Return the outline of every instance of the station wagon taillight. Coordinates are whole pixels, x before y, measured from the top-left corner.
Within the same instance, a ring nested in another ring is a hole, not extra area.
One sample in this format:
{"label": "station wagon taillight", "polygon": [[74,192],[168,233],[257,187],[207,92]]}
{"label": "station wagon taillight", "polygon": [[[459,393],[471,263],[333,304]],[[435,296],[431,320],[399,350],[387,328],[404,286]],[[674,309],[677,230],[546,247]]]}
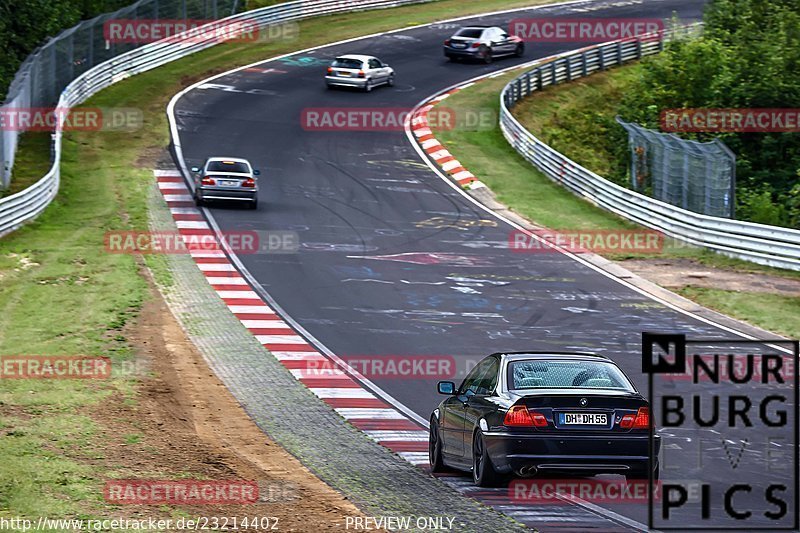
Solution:
{"label": "station wagon taillight", "polygon": [[503,425],[511,427],[546,427],[548,424],[546,417],[541,413],[534,411],[528,411],[526,405],[513,405],[508,411],[504,419]]}
{"label": "station wagon taillight", "polygon": [[244,187],[252,188],[256,186],[256,181],[252,178],[248,178],[243,182],[242,182],[241,186]]}
{"label": "station wagon taillight", "polygon": [[630,414],[623,416],[619,423],[620,428],[625,429],[649,429],[649,407],[640,407],[636,415]]}
{"label": "station wagon taillight", "polygon": [[479,42],[473,42],[471,46],[473,48],[477,48],[481,46],[481,43]]}
{"label": "station wagon taillight", "polygon": [[333,69],[332,67],[328,67],[327,69],[327,73],[329,74],[333,73]]}

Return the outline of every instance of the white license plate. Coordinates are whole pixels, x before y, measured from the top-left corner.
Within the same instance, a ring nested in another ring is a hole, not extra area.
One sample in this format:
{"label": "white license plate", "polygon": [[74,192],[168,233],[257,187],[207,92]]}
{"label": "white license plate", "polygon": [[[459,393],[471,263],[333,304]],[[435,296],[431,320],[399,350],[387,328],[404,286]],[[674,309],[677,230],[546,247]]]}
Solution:
{"label": "white license plate", "polygon": [[221,186],[227,186],[229,187],[238,185],[238,182],[233,180],[221,180],[220,183]]}
{"label": "white license plate", "polygon": [[460,43],[455,43],[451,45],[453,46],[451,47],[456,48],[465,48],[466,46],[466,44]]}
{"label": "white license plate", "polygon": [[587,413],[560,413],[560,423],[564,425],[608,425],[607,414]]}

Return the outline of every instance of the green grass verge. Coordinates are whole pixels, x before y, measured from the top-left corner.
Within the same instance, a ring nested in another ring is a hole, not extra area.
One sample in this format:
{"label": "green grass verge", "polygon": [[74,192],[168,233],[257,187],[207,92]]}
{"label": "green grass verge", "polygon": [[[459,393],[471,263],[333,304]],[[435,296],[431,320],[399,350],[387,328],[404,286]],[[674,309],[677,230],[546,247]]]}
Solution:
{"label": "green grass verge", "polygon": [[627,166],[619,163],[622,152],[627,151],[627,136],[621,126],[614,119],[618,106],[626,92],[642,73],[641,64],[631,64],[624,67],[594,74],[585,78],[581,78],[569,84],[547,88],[532,98],[522,100],[513,110],[514,116],[530,131],[543,141],[576,162],[602,176],[624,185],[627,180]]}
{"label": "green grass verge", "polygon": [[[57,199],[36,221],[0,241],[0,355],[30,354],[111,356],[113,365],[131,358],[133,353],[122,329],[135,317],[149,291],[134,257],[106,253],[103,244],[106,231],[147,228],[147,193],[153,188],[152,155],[168,145],[168,130],[164,109],[171,96],[193,81],[223,70],[326,42],[478,12],[541,3],[546,1],[445,0],[435,3],[301,21],[298,39],[261,43],[227,43],[119,83],[92,98],[86,105],[132,107],[143,110],[144,128],[133,133],[93,132],[70,132],[64,135],[61,190]],[[120,376],[110,380],[92,381],[0,380],[0,516],[105,517],[100,488],[106,472],[95,464],[88,466],[83,460],[92,454],[90,444],[101,438],[147,446],[146,437],[106,436],[85,413],[86,409],[118,393],[135,403],[134,381]],[[40,177],[48,165],[50,146],[31,138],[20,146],[14,175]],[[146,257],[149,268],[159,271],[159,257]]]}
{"label": "green grass verge", "polygon": [[[568,190],[552,181],[532,166],[511,147],[494,121],[493,127],[476,131],[467,127],[434,128],[436,136],[461,163],[492,189],[499,201],[533,222],[549,228],[563,230],[588,229],[628,229],[636,226],[574,195]],[[621,69],[593,76],[580,82],[549,88],[520,105],[525,124],[544,139],[555,138],[557,143],[577,143],[579,148],[570,150],[570,155],[597,170],[602,169],[603,148],[599,148],[603,141],[592,141],[589,131],[567,132],[569,124],[562,117],[574,113],[563,111],[573,106],[588,114],[595,104],[600,111],[602,91],[609,85],[612,91],[619,90],[636,72],[637,67],[632,67],[625,72]],[[690,259],[709,267],[800,279],[800,273],[758,265],[667,239],[663,252],[657,255],[606,255],[608,259],[649,258]],[[776,332],[791,332],[790,323],[799,323],[796,305],[789,305],[791,298],[773,309],[763,303],[771,301],[760,294],[738,293],[735,300],[740,306],[739,311],[730,315]],[[451,96],[441,105],[455,111],[456,116],[465,116],[470,112],[491,111],[496,117],[499,112],[499,94],[506,83],[518,75],[518,71],[483,81]],[[699,303],[727,313],[732,307],[723,306],[723,298],[713,301],[702,293],[689,291],[686,295]],[[561,131],[554,134],[551,127],[557,124]]]}
{"label": "green grass verge", "polygon": [[7,190],[0,190],[0,198],[10,195],[23,190],[42,178],[49,170],[51,166],[50,158],[51,142],[50,132],[28,132],[20,135],[18,142],[18,148],[15,159],[15,168],[11,182]]}
{"label": "green grass verge", "polygon": [[755,325],[793,339],[800,339],[800,298],[760,293],[730,291],[706,288],[692,287],[684,287],[676,292],[705,306],[730,316],[744,320]]}

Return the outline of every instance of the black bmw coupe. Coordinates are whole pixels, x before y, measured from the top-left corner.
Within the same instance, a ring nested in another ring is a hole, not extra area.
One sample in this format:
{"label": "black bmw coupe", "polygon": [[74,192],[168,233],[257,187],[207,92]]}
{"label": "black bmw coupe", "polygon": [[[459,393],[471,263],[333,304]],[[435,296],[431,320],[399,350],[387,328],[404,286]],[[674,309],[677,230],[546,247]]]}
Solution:
{"label": "black bmw coupe", "polygon": [[628,479],[659,479],[658,455],[661,440],[654,435],[653,454],[649,453],[650,417],[649,404],[615,363],[604,356],[582,353],[528,353],[496,353],[480,361],[457,389],[453,382],[443,381],[438,384],[439,393],[449,396],[433,412],[430,422],[429,455],[432,472],[440,472],[450,468],[472,472],[474,482],[479,486],[494,486],[510,475],[525,477],[555,475],[592,475],[604,473],[622,474]]}

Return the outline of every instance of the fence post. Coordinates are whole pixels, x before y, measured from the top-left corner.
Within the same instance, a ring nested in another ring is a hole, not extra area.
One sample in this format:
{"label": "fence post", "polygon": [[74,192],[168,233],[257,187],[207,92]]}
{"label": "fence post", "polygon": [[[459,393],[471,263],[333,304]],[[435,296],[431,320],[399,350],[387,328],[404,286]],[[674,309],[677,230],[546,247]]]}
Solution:
{"label": "fence post", "polygon": [[637,36],[636,47],[637,55],[637,59],[642,59],[642,40],[640,35],[638,38]]}
{"label": "fence post", "polygon": [[587,52],[585,50],[582,54],[582,76],[584,77],[588,76]]}
{"label": "fence post", "polygon": [[605,64],[604,49],[603,47],[598,47],[600,48],[597,48],[598,53],[599,65],[600,70],[602,71],[606,70]]}
{"label": "fence post", "polygon": [[617,46],[617,65],[622,65],[623,63],[623,50],[622,43],[618,41]]}
{"label": "fence post", "polygon": [[557,60],[556,60],[552,62],[551,67],[551,74],[552,76],[551,85],[557,85]]}
{"label": "fence post", "polygon": [[526,95],[530,95],[531,93],[531,73],[527,72],[525,77],[526,81]]}
{"label": "fence post", "polygon": [[542,72],[541,68],[537,68],[536,70],[537,84],[537,90],[542,90],[543,86],[542,77]]}
{"label": "fence post", "polygon": [[567,81],[572,81],[572,68],[571,66],[572,62],[570,57],[566,58],[566,73]]}

